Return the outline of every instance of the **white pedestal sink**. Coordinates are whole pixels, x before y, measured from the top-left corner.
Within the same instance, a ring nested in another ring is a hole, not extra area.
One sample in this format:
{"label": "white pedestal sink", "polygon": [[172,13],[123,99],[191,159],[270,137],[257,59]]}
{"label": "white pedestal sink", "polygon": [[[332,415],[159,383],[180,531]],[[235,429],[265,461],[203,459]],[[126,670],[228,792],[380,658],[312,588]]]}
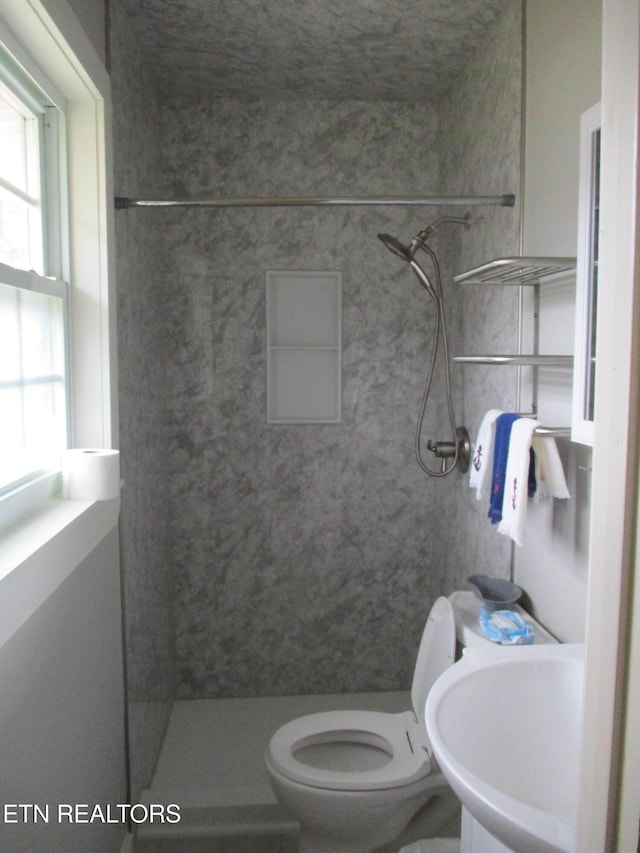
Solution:
{"label": "white pedestal sink", "polygon": [[448,669],[432,687],[426,703],[426,726],[433,750],[444,775],[467,811],[497,840],[518,853],[573,853],[576,824],[584,662],[583,644],[468,648],[460,661]]}

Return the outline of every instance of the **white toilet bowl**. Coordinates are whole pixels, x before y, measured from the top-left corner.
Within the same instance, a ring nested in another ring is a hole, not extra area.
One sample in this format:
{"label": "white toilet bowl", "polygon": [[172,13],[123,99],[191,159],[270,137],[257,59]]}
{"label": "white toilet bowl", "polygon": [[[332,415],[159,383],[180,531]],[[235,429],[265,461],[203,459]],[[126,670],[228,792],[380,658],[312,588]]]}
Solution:
{"label": "white toilet bowl", "polygon": [[315,714],[293,720],[279,729],[272,738],[265,757],[268,774],[276,797],[301,824],[300,853],[367,853],[397,838],[414,816],[439,790],[448,787],[432,758],[423,717],[426,697],[434,681],[455,659],[455,621],[451,604],[443,596],[434,604],[424,629],[415,669],[411,693],[413,711],[393,714],[365,711],[340,711]]}

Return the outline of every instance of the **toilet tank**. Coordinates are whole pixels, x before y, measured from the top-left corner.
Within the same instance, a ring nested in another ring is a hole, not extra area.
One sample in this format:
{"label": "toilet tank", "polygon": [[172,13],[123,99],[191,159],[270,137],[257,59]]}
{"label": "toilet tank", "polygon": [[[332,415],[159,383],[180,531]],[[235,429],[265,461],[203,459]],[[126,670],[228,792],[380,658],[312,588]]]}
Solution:
{"label": "toilet tank", "polygon": [[[448,597],[453,609],[455,621],[458,656],[465,647],[479,646],[488,644],[495,645],[492,641],[485,637],[481,632],[479,621],[481,601],[473,592],[460,590],[454,592]],[[534,633],[534,644],[547,643],[558,643],[557,639],[551,634],[530,615],[518,605],[512,605],[508,608],[514,610],[531,626]]]}

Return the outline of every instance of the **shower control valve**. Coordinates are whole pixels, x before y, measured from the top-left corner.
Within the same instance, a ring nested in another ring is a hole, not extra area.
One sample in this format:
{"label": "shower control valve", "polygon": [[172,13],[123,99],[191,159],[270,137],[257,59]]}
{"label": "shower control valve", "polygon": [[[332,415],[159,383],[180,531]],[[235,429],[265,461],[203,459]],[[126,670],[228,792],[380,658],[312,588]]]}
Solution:
{"label": "shower control valve", "polygon": [[431,451],[438,458],[450,458],[454,456],[456,451],[456,443],[449,441],[439,441],[433,442],[430,438],[427,442],[427,450]]}
{"label": "shower control valve", "polygon": [[458,427],[456,431],[457,443],[452,441],[433,441],[429,439],[426,446],[427,450],[431,451],[436,457],[442,460],[442,471],[446,469],[446,460],[454,458],[457,453],[457,458],[456,467],[461,473],[465,473],[468,469],[470,458],[470,444],[469,435],[465,427]]}
{"label": "shower control valve", "polygon": [[453,458],[456,453],[456,445],[450,441],[438,441],[434,442],[430,439],[429,439],[426,446],[427,450],[433,453],[435,457],[441,460],[441,471],[444,472],[447,466],[447,460]]}

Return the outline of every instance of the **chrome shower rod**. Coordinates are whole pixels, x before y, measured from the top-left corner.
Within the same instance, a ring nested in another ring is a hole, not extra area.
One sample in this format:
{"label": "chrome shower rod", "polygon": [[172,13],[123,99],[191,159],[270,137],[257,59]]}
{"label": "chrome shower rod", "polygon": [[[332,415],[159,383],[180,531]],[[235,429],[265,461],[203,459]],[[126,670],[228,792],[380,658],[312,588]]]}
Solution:
{"label": "chrome shower rod", "polygon": [[274,197],[228,198],[176,199],[171,200],[157,199],[134,199],[123,197],[115,197],[115,209],[138,208],[158,208],[191,207],[210,208],[245,207],[343,206],[374,205],[456,206],[494,205],[512,207],[515,203],[515,196],[510,194],[495,196],[456,197],[434,196],[404,196],[350,197]]}

